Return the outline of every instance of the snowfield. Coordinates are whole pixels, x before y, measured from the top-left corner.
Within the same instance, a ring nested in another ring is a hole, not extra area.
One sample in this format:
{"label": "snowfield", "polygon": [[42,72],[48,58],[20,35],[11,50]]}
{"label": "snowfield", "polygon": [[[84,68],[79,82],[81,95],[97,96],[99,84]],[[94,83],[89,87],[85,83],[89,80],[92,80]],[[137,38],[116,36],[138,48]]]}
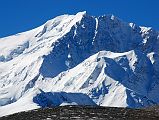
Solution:
{"label": "snowfield", "polygon": [[22,111],[30,110],[42,107],[72,105],[95,105],[117,107],[123,107],[138,108],[153,105],[159,103],[159,97],[158,93],[159,89],[159,32],[154,30],[151,28],[137,26],[133,23],[126,23],[112,15],[107,15],[96,17],[88,15],[86,12],[80,12],[75,15],[62,15],[50,20],[43,25],[32,30],[0,39],[0,116],[4,116]]}

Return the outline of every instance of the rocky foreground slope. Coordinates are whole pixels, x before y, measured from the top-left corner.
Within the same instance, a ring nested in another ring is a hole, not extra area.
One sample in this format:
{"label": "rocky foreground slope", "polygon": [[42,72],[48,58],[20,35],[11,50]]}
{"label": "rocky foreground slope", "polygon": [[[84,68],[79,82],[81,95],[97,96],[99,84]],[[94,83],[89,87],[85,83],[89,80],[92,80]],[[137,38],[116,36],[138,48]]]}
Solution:
{"label": "rocky foreground slope", "polygon": [[112,15],[106,15],[97,17],[86,14],[86,12],[81,12],[74,15],[62,15],[50,20],[43,25],[35,29],[0,39],[0,116],[11,114],[22,111],[30,110],[42,107],[70,105],[93,105],[117,107],[123,107],[138,108],[159,104],[159,97],[158,93],[159,89],[159,32],[150,28],[138,26],[132,23],[126,23]]}
{"label": "rocky foreground slope", "polygon": [[153,109],[149,110],[150,109],[134,109],[124,108],[106,107],[100,107],[82,106],[64,106],[62,107],[57,107],[51,108],[39,109],[31,111],[26,112],[16,113],[16,114],[0,118],[0,120],[158,120],[159,118],[159,112]]}

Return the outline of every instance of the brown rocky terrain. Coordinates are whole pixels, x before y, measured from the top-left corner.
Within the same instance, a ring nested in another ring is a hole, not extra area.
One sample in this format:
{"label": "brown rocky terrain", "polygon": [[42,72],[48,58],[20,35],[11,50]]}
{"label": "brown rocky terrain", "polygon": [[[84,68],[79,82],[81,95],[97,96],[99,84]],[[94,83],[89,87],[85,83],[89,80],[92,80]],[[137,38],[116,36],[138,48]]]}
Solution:
{"label": "brown rocky terrain", "polygon": [[61,106],[63,107],[46,108],[33,110],[31,111],[18,113],[0,118],[0,120],[159,120],[159,112],[157,111],[157,107],[154,107],[156,109],[150,108],[152,109],[136,109],[124,108],[106,107],[101,107],[83,106]]}

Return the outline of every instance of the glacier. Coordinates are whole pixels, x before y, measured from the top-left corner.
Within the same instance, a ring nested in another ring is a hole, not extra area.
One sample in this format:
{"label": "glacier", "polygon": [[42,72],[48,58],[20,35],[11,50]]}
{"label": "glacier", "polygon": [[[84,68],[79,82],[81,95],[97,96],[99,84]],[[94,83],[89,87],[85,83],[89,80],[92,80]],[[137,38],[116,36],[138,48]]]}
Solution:
{"label": "glacier", "polygon": [[64,105],[93,105],[117,107],[122,107],[139,108],[157,104],[159,104],[159,97],[158,93],[159,89],[159,32],[150,27],[146,27],[138,26],[133,23],[127,23],[113,15],[105,15],[97,17],[89,15],[85,12],[80,12],[75,15],[62,15],[48,21],[44,25],[29,31],[20,33],[8,37],[0,38],[0,116],[8,115],[15,113],[39,108],[40,107]]}

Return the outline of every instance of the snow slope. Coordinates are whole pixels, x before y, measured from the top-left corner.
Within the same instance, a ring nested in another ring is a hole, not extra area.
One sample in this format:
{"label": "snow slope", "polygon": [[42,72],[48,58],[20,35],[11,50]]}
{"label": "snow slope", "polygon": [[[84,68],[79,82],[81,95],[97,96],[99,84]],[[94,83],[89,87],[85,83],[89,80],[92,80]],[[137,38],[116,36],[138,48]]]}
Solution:
{"label": "snow slope", "polygon": [[[96,17],[88,15],[86,12],[80,12],[75,15],[62,15],[50,20],[43,25],[32,30],[0,39],[0,116],[1,116],[27,110],[35,109],[40,107],[72,104],[87,105],[94,105],[118,107],[130,107],[135,108],[148,106],[159,103],[159,98],[158,94],[159,86],[159,33],[151,28],[143,27],[138,26],[132,23],[126,23],[112,15],[107,15]],[[47,97],[49,95],[52,97]]]}

